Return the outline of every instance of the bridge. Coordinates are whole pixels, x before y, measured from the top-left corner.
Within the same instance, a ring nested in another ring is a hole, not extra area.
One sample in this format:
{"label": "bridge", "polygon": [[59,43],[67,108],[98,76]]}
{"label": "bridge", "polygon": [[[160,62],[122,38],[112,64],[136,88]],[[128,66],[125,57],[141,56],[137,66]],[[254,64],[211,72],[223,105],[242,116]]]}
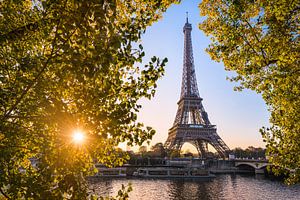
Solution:
{"label": "bridge", "polygon": [[198,158],[175,158],[171,159],[163,158],[145,158],[138,161],[136,159],[135,163],[131,163],[124,167],[129,168],[135,169],[141,167],[172,167],[177,166],[178,168],[182,168],[187,166],[200,167],[204,167],[209,170],[213,173],[219,174],[230,173],[249,173],[262,174],[266,172],[266,167],[271,165],[268,160],[252,159],[226,159],[228,160],[214,159],[209,160]]}
{"label": "bridge", "polygon": [[264,173],[267,166],[272,165],[267,161],[269,160],[264,160],[246,159],[233,159],[235,167],[240,168],[249,168],[254,170],[256,174],[260,174]]}

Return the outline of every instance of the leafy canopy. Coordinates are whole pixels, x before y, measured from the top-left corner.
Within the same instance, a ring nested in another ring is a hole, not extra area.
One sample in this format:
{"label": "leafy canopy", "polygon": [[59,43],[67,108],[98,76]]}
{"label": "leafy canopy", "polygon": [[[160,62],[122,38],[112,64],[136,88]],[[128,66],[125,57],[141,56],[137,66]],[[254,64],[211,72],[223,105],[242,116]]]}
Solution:
{"label": "leafy canopy", "polygon": [[288,183],[300,182],[300,97],[300,73],[299,60],[300,56],[299,41],[299,17],[300,1],[284,0],[280,1],[276,0],[221,0],[217,1],[213,0],[203,0],[199,7],[202,16],[206,16],[206,18],[200,25],[200,29],[210,36],[212,41],[207,51],[214,60],[223,62],[226,70],[235,71],[238,75],[230,79],[241,84],[236,89],[248,88],[260,93],[268,106],[271,113],[270,121],[273,127],[260,129],[266,143],[270,162],[274,165],[275,172],[279,173],[283,172],[289,174]]}
{"label": "leafy canopy", "polygon": [[[126,158],[115,148],[121,141],[139,145],[151,138],[155,131],[149,127],[144,128],[142,124],[137,122],[137,113],[141,107],[136,103],[141,97],[151,98],[155,92],[156,82],[163,74],[166,61],[153,57],[149,63],[141,68],[137,67],[145,54],[140,39],[146,28],[159,18],[162,12],[174,1],[170,0],[75,0],[15,0],[13,1],[0,1],[0,148],[0,191],[5,198],[14,199],[24,198],[29,199],[89,199],[85,176],[93,174],[93,162],[101,162],[110,166],[122,164]],[[72,134],[77,128],[84,133],[82,143],[73,143]],[[37,161],[37,167],[33,167],[30,161],[34,157]]]}

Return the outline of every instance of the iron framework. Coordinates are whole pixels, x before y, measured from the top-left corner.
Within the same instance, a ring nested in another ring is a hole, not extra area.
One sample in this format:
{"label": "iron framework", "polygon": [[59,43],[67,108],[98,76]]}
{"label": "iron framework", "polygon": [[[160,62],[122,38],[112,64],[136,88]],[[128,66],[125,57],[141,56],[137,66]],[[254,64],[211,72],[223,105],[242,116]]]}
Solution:
{"label": "iron framework", "polygon": [[189,23],[187,18],[186,22],[183,28],[184,38],[184,47],[183,70],[181,92],[180,99],[178,103],[178,108],[173,125],[169,130],[168,137],[165,143],[165,147],[171,150],[180,150],[182,146],[185,142],[189,142],[195,146],[200,156],[203,158],[207,157],[208,148],[208,144],[212,145],[216,150],[220,157],[226,158],[230,150],[217,133],[216,126],[211,124],[209,120],[208,115],[202,104],[202,98],[201,98],[198,90],[193,57],[192,42],[191,37],[192,25]]}

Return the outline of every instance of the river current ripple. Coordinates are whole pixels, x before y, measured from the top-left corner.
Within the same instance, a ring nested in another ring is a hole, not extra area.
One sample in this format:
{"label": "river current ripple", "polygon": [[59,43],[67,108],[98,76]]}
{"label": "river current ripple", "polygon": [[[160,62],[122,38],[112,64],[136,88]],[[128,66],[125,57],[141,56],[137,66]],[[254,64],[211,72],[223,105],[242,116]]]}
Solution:
{"label": "river current ripple", "polygon": [[103,180],[99,179],[95,179],[90,182],[90,188],[98,194],[102,196],[108,196],[116,195],[118,190],[124,185],[132,184],[133,191],[129,193],[130,199],[135,200],[300,200],[300,185],[287,186],[280,182],[256,176],[234,175],[218,175],[217,177],[209,181],[166,180],[154,179],[109,179]]}

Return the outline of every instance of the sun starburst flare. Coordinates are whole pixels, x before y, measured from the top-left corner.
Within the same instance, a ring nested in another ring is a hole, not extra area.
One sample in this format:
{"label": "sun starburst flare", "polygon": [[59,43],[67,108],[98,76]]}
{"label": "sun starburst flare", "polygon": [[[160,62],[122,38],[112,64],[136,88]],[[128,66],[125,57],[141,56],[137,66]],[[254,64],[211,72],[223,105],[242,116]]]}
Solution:
{"label": "sun starburst flare", "polygon": [[76,144],[81,144],[83,143],[85,139],[85,135],[83,131],[77,129],[77,130],[74,131],[72,137],[73,142]]}

